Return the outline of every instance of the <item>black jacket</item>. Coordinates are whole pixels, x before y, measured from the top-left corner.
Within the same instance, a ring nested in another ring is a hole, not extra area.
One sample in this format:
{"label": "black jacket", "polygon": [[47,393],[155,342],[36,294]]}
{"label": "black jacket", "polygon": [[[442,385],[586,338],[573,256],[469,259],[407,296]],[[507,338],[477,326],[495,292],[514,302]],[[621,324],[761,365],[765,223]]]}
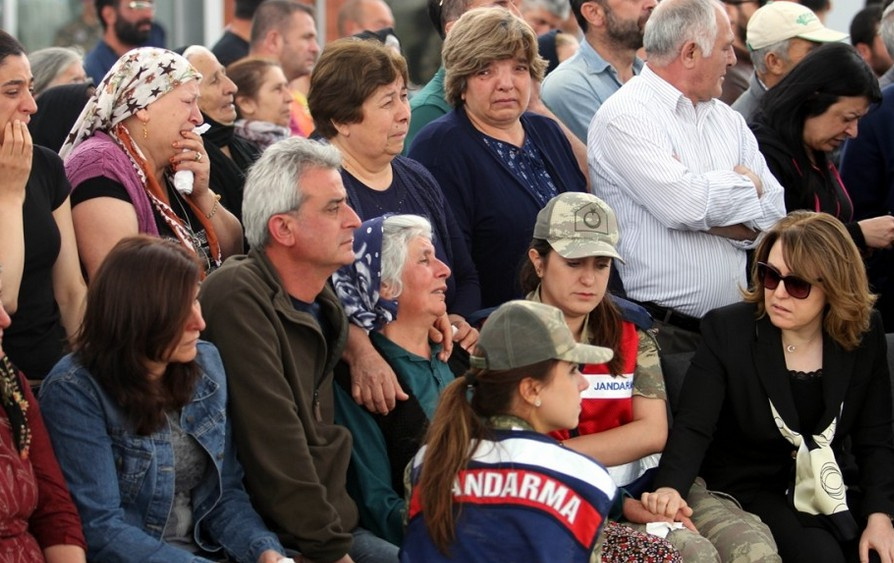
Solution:
{"label": "black jacket", "polygon": [[[739,303],[711,311],[702,321],[703,340],[684,381],[680,406],[653,485],[673,487],[685,496],[697,474],[705,479],[708,489],[726,492],[736,497],[746,510],[756,492],[767,491],[783,494],[790,484],[794,462],[792,445],[783,438],[771,415],[769,397],[790,429],[801,431],[785,363],[780,331],[765,317],[755,320],[756,305]],[[894,513],[894,489],[891,388],[886,355],[886,341],[878,313],[873,314],[871,327],[856,350],[848,352],[823,333],[823,389],[825,408],[817,429],[808,429],[813,435],[826,428],[840,411],[836,434],[832,447],[842,466],[845,438],[850,436],[851,448],[860,470],[856,483],[864,492],[859,514],[863,516],[876,512]]]}

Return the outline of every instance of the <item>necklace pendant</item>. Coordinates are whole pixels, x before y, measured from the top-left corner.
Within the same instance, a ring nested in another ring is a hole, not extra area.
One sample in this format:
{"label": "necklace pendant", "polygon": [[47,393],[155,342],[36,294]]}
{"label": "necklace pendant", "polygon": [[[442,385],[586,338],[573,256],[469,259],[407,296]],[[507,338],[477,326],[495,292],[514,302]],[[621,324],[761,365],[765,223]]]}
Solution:
{"label": "necklace pendant", "polygon": [[790,353],[794,353],[797,349],[798,348],[794,345],[790,344],[786,346],[786,352]]}

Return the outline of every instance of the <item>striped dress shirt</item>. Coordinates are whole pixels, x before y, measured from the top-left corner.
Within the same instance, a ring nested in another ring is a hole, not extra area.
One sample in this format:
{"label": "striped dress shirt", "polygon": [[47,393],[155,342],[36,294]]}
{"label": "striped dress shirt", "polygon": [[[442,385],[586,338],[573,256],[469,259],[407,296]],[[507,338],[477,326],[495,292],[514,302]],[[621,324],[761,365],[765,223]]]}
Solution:
{"label": "striped dress shirt", "polygon": [[[741,300],[738,288],[746,286],[746,250],[753,245],[706,233],[710,227],[744,224],[756,230],[766,230],[785,214],[783,188],[770,172],[754,137],[741,116],[718,99],[695,104],[646,65],[642,73],[629,81],[600,107],[588,130],[588,161],[592,189],[615,210],[621,230],[619,252],[626,262],[617,264],[628,297],[638,301],[650,301],[689,316],[700,317],[710,310]],[[741,163],[762,180],[763,195],[759,198],[751,179],[732,170]]]}

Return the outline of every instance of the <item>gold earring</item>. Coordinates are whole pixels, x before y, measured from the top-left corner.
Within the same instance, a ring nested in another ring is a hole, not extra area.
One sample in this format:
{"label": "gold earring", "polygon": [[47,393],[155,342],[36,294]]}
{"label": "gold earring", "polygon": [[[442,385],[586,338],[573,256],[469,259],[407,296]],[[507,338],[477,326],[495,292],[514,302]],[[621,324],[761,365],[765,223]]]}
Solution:
{"label": "gold earring", "polygon": [[142,138],[145,139],[143,140],[148,139],[148,131],[145,123],[143,123],[142,126]]}

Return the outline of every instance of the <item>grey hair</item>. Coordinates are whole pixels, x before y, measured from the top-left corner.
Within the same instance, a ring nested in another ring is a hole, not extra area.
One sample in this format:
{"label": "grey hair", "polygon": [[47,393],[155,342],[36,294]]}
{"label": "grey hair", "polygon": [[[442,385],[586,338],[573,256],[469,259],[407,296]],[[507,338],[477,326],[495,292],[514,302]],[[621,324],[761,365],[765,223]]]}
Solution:
{"label": "grey hair", "polygon": [[884,10],[879,28],[879,33],[881,36],[884,44],[890,56],[894,56],[894,7],[893,9],[894,3],[892,3]]}
{"label": "grey hair", "polygon": [[28,57],[34,79],[33,86],[35,96],[44,91],[57,76],[73,63],[83,64],[82,57],[78,51],[70,48],[60,47],[49,47],[32,52]]}
{"label": "grey hair", "polygon": [[563,20],[569,16],[571,10],[571,6],[569,0],[522,0],[521,5],[522,14],[527,10],[540,8]]}
{"label": "grey hair", "polygon": [[303,187],[301,183],[302,176],[310,169],[331,169],[340,170],[342,158],[340,152],[333,146],[299,137],[292,137],[276,143],[267,148],[255,164],[250,168],[245,181],[242,212],[246,239],[251,246],[259,249],[267,246],[270,240],[267,222],[274,215],[299,209],[304,199]]}
{"label": "grey hair", "polygon": [[430,241],[432,240],[432,230],[431,223],[423,217],[416,215],[395,215],[385,218],[382,225],[383,229],[383,235],[381,255],[381,285],[383,286],[387,284],[392,291],[392,300],[402,293],[402,274],[408,255],[408,245],[414,238],[423,237]]}
{"label": "grey hair", "polygon": [[766,56],[772,53],[787,63],[790,62],[789,55],[789,49],[793,38],[788,38],[753,51],[750,54],[755,73],[760,77],[764,76],[768,71],[766,63]]}
{"label": "grey hair", "polygon": [[711,55],[718,32],[716,11],[723,8],[714,0],[667,0],[658,4],[646,23],[643,42],[649,63],[659,66],[667,66],[680,54],[683,44],[693,40],[706,58]]}
{"label": "grey hair", "polygon": [[213,53],[203,45],[190,45],[183,51],[182,56],[189,61],[194,56],[200,54],[207,53],[211,53],[213,56]]}

